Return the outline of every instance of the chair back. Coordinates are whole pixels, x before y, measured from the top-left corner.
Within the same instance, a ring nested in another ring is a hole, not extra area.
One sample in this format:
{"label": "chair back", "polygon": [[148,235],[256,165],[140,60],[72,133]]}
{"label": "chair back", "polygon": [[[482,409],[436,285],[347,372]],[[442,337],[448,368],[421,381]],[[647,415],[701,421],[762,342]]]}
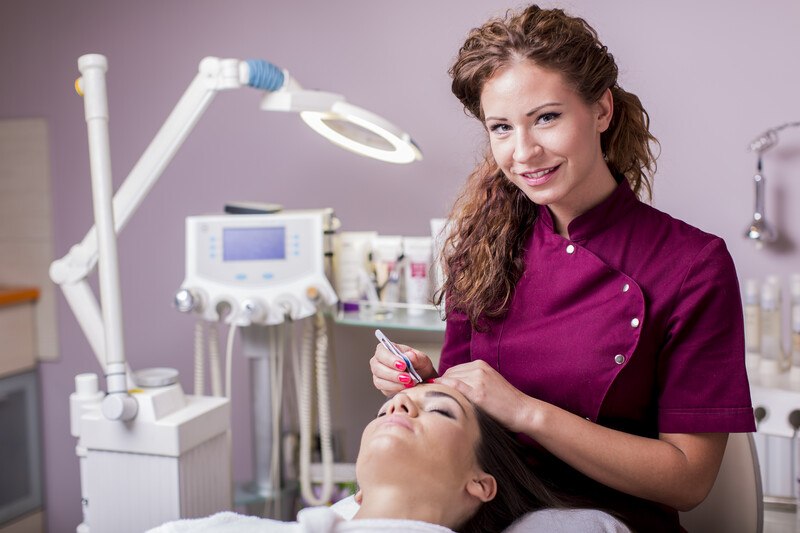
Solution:
{"label": "chair back", "polygon": [[719,532],[734,533],[763,533],[763,497],[761,477],[754,439],[751,433],[730,433],[717,479],[708,496],[700,505],[690,511],[680,513],[680,523],[690,533]]}

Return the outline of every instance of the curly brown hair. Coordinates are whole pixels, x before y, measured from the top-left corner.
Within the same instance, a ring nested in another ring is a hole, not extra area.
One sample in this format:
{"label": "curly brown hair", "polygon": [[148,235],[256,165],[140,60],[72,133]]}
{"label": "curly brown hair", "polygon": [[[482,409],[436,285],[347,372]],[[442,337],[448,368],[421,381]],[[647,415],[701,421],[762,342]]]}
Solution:
{"label": "curly brown hair", "polygon": [[[651,144],[657,145],[657,140],[649,131],[649,117],[638,97],[623,90],[617,83],[618,69],[613,57],[599,40],[596,31],[582,18],[570,16],[560,9],[545,9],[532,5],[519,12],[508,11],[504,18],[494,18],[470,32],[449,72],[452,78],[452,90],[462,103],[466,112],[483,122],[480,98],[485,83],[501,69],[522,60],[528,60],[543,68],[561,73],[565,81],[588,104],[596,103],[609,88],[615,104],[610,126],[601,136],[601,147],[611,174],[627,179],[636,194],[651,196],[651,179],[657,166]],[[537,207],[502,172],[488,149],[484,160],[473,170],[450,215],[451,227],[443,253],[446,281],[435,296],[438,305],[447,294],[447,312],[457,311],[465,314],[477,330],[485,329],[483,318],[497,318],[506,313],[514,288],[524,269],[523,246],[537,215]]]}

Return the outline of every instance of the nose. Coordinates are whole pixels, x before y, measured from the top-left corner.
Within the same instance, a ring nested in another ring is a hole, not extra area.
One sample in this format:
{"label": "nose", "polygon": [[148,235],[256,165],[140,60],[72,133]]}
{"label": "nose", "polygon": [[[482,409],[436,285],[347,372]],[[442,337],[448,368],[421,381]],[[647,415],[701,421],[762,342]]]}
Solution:
{"label": "nose", "polygon": [[414,417],[418,416],[419,410],[415,402],[405,393],[397,393],[391,400],[387,409],[387,414],[404,414],[411,417]]}
{"label": "nose", "polygon": [[523,130],[517,130],[515,137],[515,142],[513,156],[514,161],[518,163],[524,163],[541,153],[542,148],[533,134]]}

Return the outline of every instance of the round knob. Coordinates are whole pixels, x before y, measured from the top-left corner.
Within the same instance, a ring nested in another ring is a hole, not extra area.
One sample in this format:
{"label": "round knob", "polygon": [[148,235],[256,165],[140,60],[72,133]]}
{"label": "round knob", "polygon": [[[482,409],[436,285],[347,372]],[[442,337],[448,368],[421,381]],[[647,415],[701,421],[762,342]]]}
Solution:
{"label": "round knob", "polygon": [[174,298],[174,304],[178,311],[185,313],[193,312],[201,304],[199,299],[190,289],[181,289],[176,294]]}
{"label": "round knob", "polygon": [[124,393],[117,393],[105,396],[101,406],[101,410],[106,419],[111,420],[116,420],[127,421],[131,420],[136,416],[138,409],[138,402],[131,396]]}
{"label": "round knob", "polygon": [[249,320],[251,322],[258,322],[262,321],[265,315],[265,310],[263,306],[258,302],[254,300],[245,300],[242,304],[242,310],[244,314]]}

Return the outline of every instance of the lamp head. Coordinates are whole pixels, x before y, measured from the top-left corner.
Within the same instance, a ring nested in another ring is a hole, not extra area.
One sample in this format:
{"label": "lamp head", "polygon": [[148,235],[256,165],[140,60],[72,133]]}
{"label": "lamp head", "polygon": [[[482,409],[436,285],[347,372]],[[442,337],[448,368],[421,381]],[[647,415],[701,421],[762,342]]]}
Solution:
{"label": "lamp head", "polygon": [[277,91],[267,93],[263,98],[260,106],[262,110],[299,112],[303,121],[315,131],[333,143],[340,147],[364,156],[392,163],[408,163],[422,159],[422,153],[410,136],[382,117],[347,102],[342,95],[320,91],[284,88]]}

